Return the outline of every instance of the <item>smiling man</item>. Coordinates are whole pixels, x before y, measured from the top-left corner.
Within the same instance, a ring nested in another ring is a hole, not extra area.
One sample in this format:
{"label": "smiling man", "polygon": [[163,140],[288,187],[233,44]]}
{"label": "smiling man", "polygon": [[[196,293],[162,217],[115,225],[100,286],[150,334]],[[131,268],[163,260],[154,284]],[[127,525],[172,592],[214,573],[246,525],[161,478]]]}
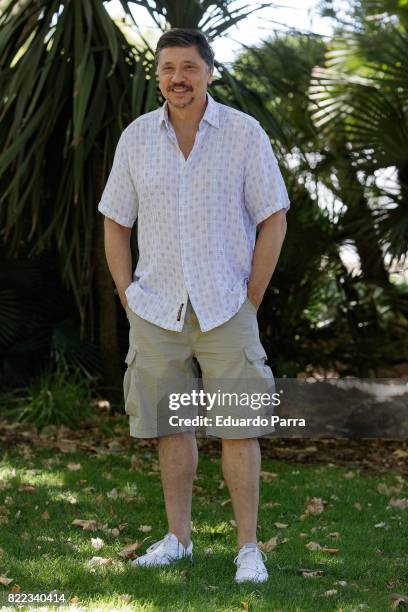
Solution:
{"label": "smiling man", "polygon": [[[124,130],[118,143],[112,169],[97,209],[105,215],[105,248],[108,265],[130,323],[129,346],[124,384],[125,409],[129,417],[131,436],[138,438],[158,438],[160,467],[169,532],[131,563],[135,566],[167,565],[192,554],[191,529],[192,486],[197,466],[197,445],[194,431],[187,429],[171,433],[161,427],[161,381],[170,380],[181,387],[196,376],[194,357],[201,367],[203,387],[211,390],[219,380],[241,381],[248,379],[270,384],[274,379],[258,334],[257,311],[277,263],[286,230],[286,213],[290,206],[287,191],[268,137],[256,119],[242,112],[216,102],[208,92],[214,69],[214,54],[204,35],[198,30],[172,29],[161,36],[156,49],[156,66],[160,89],[166,101],[162,107],[139,117]],[[237,527],[238,547],[236,581],[264,582],[268,575],[256,536],[260,467],[259,433],[247,427],[239,431],[209,427],[208,434],[222,439],[222,471],[230,492]],[[130,232],[137,218],[139,261],[133,275],[130,248]],[[273,426],[260,435],[273,431]]]}

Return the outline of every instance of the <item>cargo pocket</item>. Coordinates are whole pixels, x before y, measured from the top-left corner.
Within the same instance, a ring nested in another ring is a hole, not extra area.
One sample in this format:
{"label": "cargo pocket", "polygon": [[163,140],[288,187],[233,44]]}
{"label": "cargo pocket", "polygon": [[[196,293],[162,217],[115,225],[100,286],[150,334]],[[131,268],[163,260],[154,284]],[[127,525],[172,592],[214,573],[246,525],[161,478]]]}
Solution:
{"label": "cargo pocket", "polygon": [[125,358],[125,363],[128,365],[124,375],[123,383],[123,387],[125,408],[125,412],[130,415],[138,415],[140,411],[139,407],[137,371],[137,361],[138,353],[137,349],[134,345],[130,345],[128,352]]}
{"label": "cargo pocket", "polygon": [[261,344],[258,345],[244,348],[245,353],[247,361],[247,368],[248,378],[262,378],[273,379],[273,375],[271,369],[265,362],[267,358],[266,352]]}
{"label": "cargo pocket", "polygon": [[272,395],[276,390],[274,377],[271,368],[265,362],[267,358],[266,352],[260,343],[257,345],[245,348],[247,379],[246,381],[247,391],[251,398],[251,405],[261,417],[270,417],[273,413],[273,406]]}

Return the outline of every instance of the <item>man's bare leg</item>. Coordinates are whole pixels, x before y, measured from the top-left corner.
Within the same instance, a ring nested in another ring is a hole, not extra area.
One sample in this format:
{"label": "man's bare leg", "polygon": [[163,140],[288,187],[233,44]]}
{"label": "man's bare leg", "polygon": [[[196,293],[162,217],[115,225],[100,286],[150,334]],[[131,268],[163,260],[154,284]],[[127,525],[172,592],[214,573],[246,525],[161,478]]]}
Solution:
{"label": "man's bare leg", "polygon": [[222,439],[222,471],[230,493],[235,519],[237,524],[238,540],[238,549],[248,543],[257,543],[256,529],[259,498],[259,485],[261,458],[259,443],[257,438],[250,438],[246,439]]}
{"label": "man's bare leg", "polygon": [[169,531],[175,534],[181,543],[186,547],[190,544],[191,522],[192,488],[198,462],[198,452],[195,434],[181,433],[159,438],[159,458],[163,490]]}

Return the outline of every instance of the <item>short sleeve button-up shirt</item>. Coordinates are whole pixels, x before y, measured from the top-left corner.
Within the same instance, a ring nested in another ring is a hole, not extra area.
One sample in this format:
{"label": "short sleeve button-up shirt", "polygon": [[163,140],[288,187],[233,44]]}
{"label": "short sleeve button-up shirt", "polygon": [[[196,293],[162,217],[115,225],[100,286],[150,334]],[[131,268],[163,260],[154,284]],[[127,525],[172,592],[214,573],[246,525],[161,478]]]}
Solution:
{"label": "short sleeve button-up shirt", "polygon": [[290,208],[288,193],[267,134],[256,119],[242,112],[217,102],[207,92],[207,105],[199,126],[192,151],[186,160],[179,147],[174,129],[169,119],[167,101],[158,109],[140,116],[126,127],[118,142],[111,171],[98,206],[99,211],[123,226],[132,227],[137,219],[137,234],[139,257],[132,281],[125,291],[129,307],[142,318],[167,330],[182,331],[188,298],[191,302],[203,332],[211,330],[230,319],[240,308],[247,296],[247,285],[251,272],[257,225],[278,210]]}

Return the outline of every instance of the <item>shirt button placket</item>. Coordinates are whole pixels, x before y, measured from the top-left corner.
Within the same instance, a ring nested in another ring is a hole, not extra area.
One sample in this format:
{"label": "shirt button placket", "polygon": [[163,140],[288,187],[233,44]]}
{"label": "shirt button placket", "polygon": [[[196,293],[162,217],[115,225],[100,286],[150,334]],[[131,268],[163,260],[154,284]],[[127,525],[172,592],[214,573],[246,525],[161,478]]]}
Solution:
{"label": "shirt button placket", "polygon": [[[179,175],[179,200],[178,204],[179,216],[179,225],[180,247],[182,273],[184,280],[184,296],[180,303],[177,315],[177,319],[178,321],[182,320],[180,329],[182,329],[189,293],[190,293],[188,283],[188,268],[186,267],[186,263],[185,250],[188,246],[188,228],[186,227],[185,216],[185,212],[186,200],[184,196],[185,190],[184,188],[186,164],[181,150],[179,148],[179,167],[178,171]],[[179,294],[181,295],[182,289],[181,286]]]}

